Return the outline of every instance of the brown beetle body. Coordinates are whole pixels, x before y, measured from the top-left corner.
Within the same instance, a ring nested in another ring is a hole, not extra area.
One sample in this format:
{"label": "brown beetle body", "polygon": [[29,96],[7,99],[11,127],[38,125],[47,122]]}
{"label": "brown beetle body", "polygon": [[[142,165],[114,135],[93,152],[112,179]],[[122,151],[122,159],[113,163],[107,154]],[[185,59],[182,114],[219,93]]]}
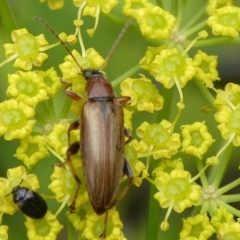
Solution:
{"label": "brown beetle body", "polygon": [[[70,157],[80,150],[82,155],[83,169],[84,176],[89,197],[94,210],[99,215],[105,213],[109,209],[124,196],[132,183],[133,175],[130,167],[124,156],[124,146],[131,140],[131,136],[128,131],[124,128],[124,121],[123,104],[130,100],[130,97],[126,97],[116,98],[112,85],[100,71],[96,69],[84,69],[83,75],[87,81],[86,88],[88,99],[84,104],[82,109],[81,120],[75,121],[69,127],[68,132],[69,144],[70,142],[70,131],[80,128],[81,140],[70,145],[67,151],[67,161],[74,176],[79,185],[81,183],[72,165]],[[64,91],[66,95],[75,100],[83,100],[82,96],[67,89],[72,85],[68,83]],[[123,174],[128,175],[129,181],[120,195],[116,196]],[[77,191],[70,209],[75,210],[75,200],[77,196]],[[107,218],[107,213],[105,219],[105,224],[102,236],[105,237]],[[125,143],[125,137],[129,138]]]}
{"label": "brown beetle body", "polygon": [[123,123],[123,110],[122,105],[113,99],[109,98],[102,98],[100,101],[91,99],[85,103],[82,110],[81,127],[81,147],[83,166],[83,171],[90,199],[94,209],[97,214],[102,214],[108,209],[112,207],[115,196],[123,174],[119,169],[123,169],[124,163],[124,147],[125,143],[124,139],[125,135]]}
{"label": "brown beetle body", "polygon": [[[65,44],[48,24],[41,18],[35,17],[36,20],[44,24],[55,36],[62,44],[79,67],[83,76],[87,80],[86,89],[88,100],[84,105],[82,110],[81,119],[74,122],[68,127],[68,149],[66,153],[67,157],[66,163],[68,163],[70,169],[78,185],[77,189],[74,196],[73,201],[70,207],[71,211],[75,211],[75,202],[81,182],[76,173],[71,161],[71,156],[76,154],[80,150],[82,154],[83,170],[89,197],[94,210],[99,215],[105,213],[104,228],[100,237],[104,240],[106,233],[108,210],[123,198],[132,183],[133,178],[133,174],[127,161],[124,157],[124,147],[131,139],[131,134],[124,127],[124,122],[123,105],[131,99],[130,97],[123,97],[117,98],[115,94],[112,86],[103,73],[98,69],[83,69],[78,63],[74,56]],[[84,99],[82,96],[68,89],[73,85],[61,79],[61,81],[65,85],[64,93],[73,100],[80,101]],[[80,129],[81,138],[80,142],[71,143],[70,131]],[[114,49],[128,27],[132,21],[128,21],[125,27],[119,35],[115,42],[106,59],[108,60]],[[116,194],[123,174],[128,176],[128,183],[119,195]],[[125,143],[125,136],[129,139]]]}

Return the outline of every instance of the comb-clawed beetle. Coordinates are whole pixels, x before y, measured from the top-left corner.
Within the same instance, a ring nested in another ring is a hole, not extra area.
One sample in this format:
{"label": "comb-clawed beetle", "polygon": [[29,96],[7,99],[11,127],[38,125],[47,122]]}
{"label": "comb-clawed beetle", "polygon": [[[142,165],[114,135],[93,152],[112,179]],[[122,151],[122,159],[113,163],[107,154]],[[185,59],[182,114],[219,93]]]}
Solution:
{"label": "comb-clawed beetle", "polygon": [[[62,44],[71,56],[78,66],[83,76],[87,81],[85,91],[88,99],[84,104],[81,113],[81,119],[74,122],[68,127],[68,148],[66,153],[67,157],[66,164],[67,162],[71,171],[78,184],[78,187],[74,196],[73,201],[70,207],[71,211],[75,211],[75,202],[81,182],[76,173],[71,161],[71,156],[81,151],[83,166],[83,172],[89,197],[94,210],[99,215],[105,213],[104,227],[100,238],[104,239],[106,234],[108,210],[123,198],[132,183],[133,175],[131,168],[124,156],[124,147],[131,139],[131,135],[128,130],[124,128],[124,120],[123,105],[131,99],[130,97],[121,97],[117,98],[111,84],[100,69],[83,69],[78,63],[76,59],[66,45],[49,25],[41,18],[35,17],[36,20],[44,24],[55,36]],[[82,101],[84,98],[79,94],[68,89],[73,85],[62,79],[60,80],[65,85],[64,93],[70,98],[77,101]],[[80,142],[75,142],[71,144],[71,131],[80,129]],[[128,183],[118,196],[117,193],[123,175],[126,175],[129,179]],[[126,29],[123,29],[115,43],[109,54],[111,54],[114,48]],[[129,138],[125,143],[125,137]],[[130,22],[125,26],[128,27]]]}

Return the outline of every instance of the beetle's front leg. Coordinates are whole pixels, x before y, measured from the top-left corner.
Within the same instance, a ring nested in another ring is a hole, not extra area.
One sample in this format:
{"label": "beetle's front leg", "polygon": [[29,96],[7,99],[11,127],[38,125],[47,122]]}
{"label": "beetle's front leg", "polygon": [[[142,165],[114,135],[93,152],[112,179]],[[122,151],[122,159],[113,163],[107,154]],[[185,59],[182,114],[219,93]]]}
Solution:
{"label": "beetle's front leg", "polygon": [[83,100],[85,98],[83,97],[79,94],[75,92],[68,90],[72,85],[73,84],[66,81],[62,78],[60,78],[60,82],[63,84],[65,84],[64,91],[65,95],[72,99],[72,100],[79,101]]}
{"label": "beetle's front leg", "polygon": [[122,105],[123,105],[130,101],[131,99],[131,97],[127,96],[122,96],[124,97],[120,97],[116,98],[116,101]]}

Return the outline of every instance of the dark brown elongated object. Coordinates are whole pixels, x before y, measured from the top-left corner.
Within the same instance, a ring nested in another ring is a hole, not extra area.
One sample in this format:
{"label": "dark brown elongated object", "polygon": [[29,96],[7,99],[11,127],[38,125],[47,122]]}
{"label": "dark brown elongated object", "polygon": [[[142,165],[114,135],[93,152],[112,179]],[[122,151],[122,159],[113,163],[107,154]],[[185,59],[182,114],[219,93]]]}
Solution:
{"label": "dark brown elongated object", "polygon": [[[78,63],[67,46],[58,36],[52,28],[41,18],[35,17],[36,20],[44,24],[64,46],[77,64],[87,82],[85,90],[87,95],[88,101],[85,102],[82,109],[81,119],[74,122],[68,127],[68,138],[69,146],[66,153],[67,157],[66,164],[67,162],[72,173],[78,184],[78,186],[72,203],[70,207],[71,211],[75,211],[75,202],[81,182],[76,173],[71,161],[71,156],[76,154],[80,150],[82,155],[83,169],[86,185],[89,197],[94,210],[99,215],[105,213],[105,217],[103,231],[100,237],[104,239],[106,235],[107,226],[108,210],[123,198],[132,183],[133,174],[127,161],[124,157],[124,147],[132,138],[128,130],[124,128],[124,120],[123,105],[132,99],[129,97],[121,97],[117,98],[110,82],[100,69],[83,69]],[[82,96],[68,89],[73,85],[61,79],[61,83],[66,84],[64,92],[67,96],[73,100],[80,101],[84,99]],[[81,140],[71,144],[70,131],[80,129]],[[121,181],[123,174],[127,176],[129,180],[125,187],[119,195],[116,194]],[[124,28],[121,32],[114,45],[114,49],[121,38],[126,29]],[[129,139],[125,143],[125,136]],[[127,22],[127,27],[131,24]],[[113,50],[108,54],[111,55]]]}

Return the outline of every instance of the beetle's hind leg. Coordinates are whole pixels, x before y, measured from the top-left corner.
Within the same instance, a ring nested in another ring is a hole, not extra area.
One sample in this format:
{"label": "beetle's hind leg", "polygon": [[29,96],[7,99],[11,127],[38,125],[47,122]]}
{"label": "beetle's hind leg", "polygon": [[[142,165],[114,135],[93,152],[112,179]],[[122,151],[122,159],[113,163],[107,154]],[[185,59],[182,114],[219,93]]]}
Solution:
{"label": "beetle's hind leg", "polygon": [[113,206],[118,202],[124,197],[131,186],[132,185],[133,177],[133,173],[129,164],[127,160],[125,159],[123,171],[123,174],[127,176],[128,178],[128,182],[122,191],[115,199],[113,202],[112,206]]}

